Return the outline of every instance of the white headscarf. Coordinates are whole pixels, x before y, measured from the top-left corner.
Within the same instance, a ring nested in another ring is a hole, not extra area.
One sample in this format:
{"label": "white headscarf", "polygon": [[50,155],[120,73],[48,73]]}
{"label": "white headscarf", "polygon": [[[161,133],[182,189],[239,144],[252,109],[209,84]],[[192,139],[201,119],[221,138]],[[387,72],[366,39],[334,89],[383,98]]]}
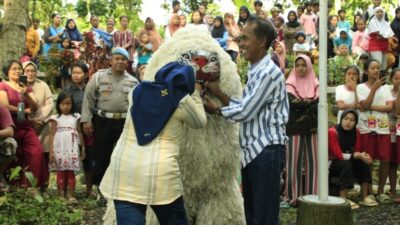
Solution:
{"label": "white headscarf", "polygon": [[389,23],[382,17],[381,19],[378,19],[376,15],[377,13],[377,11],[381,11],[385,12],[383,8],[380,6],[379,6],[374,9],[374,16],[370,21],[368,27],[368,32],[369,34],[373,33],[377,33],[379,34],[386,39],[391,37],[395,34],[394,33],[391,28]]}

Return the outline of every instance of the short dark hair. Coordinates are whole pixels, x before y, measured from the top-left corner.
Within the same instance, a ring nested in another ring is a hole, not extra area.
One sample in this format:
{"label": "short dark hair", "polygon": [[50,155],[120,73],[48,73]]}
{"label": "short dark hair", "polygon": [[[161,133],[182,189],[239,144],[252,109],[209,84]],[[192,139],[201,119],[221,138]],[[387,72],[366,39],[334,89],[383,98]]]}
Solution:
{"label": "short dark hair", "polygon": [[40,23],[40,20],[37,18],[35,18],[31,21],[34,23]]}
{"label": "short dark hair", "polygon": [[180,5],[180,2],[176,0],[174,0],[172,3],[172,7],[175,7],[176,5]]}
{"label": "short dark hair", "polygon": [[339,9],[338,11],[338,15],[339,14],[343,12],[346,13],[346,10],[344,9]]}
{"label": "short dark hair", "polygon": [[13,59],[9,60],[3,65],[2,71],[5,77],[8,77],[9,70],[10,70],[12,65],[14,64],[18,64],[21,68],[21,69],[23,68],[21,63],[17,60]]}
{"label": "short dark hair", "polygon": [[129,23],[129,17],[127,15],[123,15],[119,17],[119,21],[120,21],[124,18],[126,18],[128,21]]}
{"label": "short dark hair", "polygon": [[269,21],[262,19],[258,17],[251,16],[248,18],[247,25],[255,24],[255,27],[253,31],[253,32],[259,40],[265,38],[266,40],[266,49],[267,51],[270,47],[272,43],[276,38],[277,34],[273,26]]}
{"label": "short dark hair", "polygon": [[264,4],[260,1],[258,0],[254,2],[254,7],[257,6],[258,6],[262,7],[263,5]]}
{"label": "short dark hair", "polygon": [[84,62],[80,61],[77,62],[73,63],[75,64],[72,64],[71,68],[71,72],[74,67],[78,67],[82,69],[82,70],[85,74],[86,75],[87,75],[89,71],[87,66]]}

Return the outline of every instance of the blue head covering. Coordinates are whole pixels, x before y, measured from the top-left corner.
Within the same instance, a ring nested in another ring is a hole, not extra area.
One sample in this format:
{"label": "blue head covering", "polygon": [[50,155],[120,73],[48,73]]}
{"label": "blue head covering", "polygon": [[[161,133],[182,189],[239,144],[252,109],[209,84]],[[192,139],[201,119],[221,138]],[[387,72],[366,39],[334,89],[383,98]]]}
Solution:
{"label": "blue head covering", "polygon": [[128,51],[124,48],[120,47],[115,47],[112,51],[112,55],[117,54],[119,54],[123,56],[127,59],[129,59],[129,55]]}
{"label": "blue head covering", "polygon": [[161,68],[156,74],[154,82],[144,81],[137,86],[133,92],[132,97],[132,106],[130,110],[139,146],[140,145],[144,145],[152,141],[162,130],[178,106],[181,99],[188,94],[194,93],[195,79],[194,69],[189,65],[178,62],[170,62]]}
{"label": "blue head covering", "polygon": [[[68,19],[70,20],[67,20],[65,28],[66,33],[67,34],[63,37],[68,38],[73,41],[83,41],[83,40],[82,36],[77,28],[75,21],[72,19]],[[71,29],[68,26],[68,25],[70,21],[73,21],[75,24],[75,28]]]}

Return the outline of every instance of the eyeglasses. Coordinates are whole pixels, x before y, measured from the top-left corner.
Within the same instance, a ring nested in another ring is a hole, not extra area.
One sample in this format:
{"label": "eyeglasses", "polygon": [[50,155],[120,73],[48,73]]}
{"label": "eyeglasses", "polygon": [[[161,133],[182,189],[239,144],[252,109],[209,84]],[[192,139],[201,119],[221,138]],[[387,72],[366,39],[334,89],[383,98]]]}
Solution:
{"label": "eyeglasses", "polygon": [[36,70],[24,70],[24,73],[28,74],[29,73],[36,73]]}
{"label": "eyeglasses", "polygon": [[16,68],[11,68],[10,71],[22,71],[22,68],[18,67],[14,67]]}

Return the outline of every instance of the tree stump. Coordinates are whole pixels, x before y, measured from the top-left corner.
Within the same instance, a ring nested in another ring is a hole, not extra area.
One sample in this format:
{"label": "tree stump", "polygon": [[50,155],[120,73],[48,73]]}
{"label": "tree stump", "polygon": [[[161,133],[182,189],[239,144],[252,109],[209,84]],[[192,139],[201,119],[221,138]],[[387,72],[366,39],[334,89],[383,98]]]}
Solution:
{"label": "tree stump", "polygon": [[312,195],[303,196],[298,199],[297,221],[297,225],[353,225],[352,210],[351,211],[350,201],[340,198],[329,196],[328,201],[319,201],[318,196]]}

